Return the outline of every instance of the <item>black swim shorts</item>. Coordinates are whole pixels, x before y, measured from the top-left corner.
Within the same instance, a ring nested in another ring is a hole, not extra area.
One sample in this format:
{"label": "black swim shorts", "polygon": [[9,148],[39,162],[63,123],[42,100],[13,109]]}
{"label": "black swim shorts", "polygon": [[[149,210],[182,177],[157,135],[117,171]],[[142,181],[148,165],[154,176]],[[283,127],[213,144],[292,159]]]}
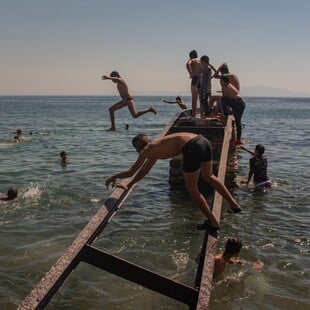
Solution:
{"label": "black swim shorts", "polygon": [[191,85],[197,88],[199,88],[199,84],[200,76],[198,75],[194,75],[193,77],[192,75]]}
{"label": "black swim shorts", "polygon": [[201,167],[201,163],[211,161],[212,159],[212,148],[210,143],[207,139],[200,135],[196,136],[198,137],[195,137],[186,143],[182,150],[183,158],[183,171],[186,172],[192,172],[196,171]]}

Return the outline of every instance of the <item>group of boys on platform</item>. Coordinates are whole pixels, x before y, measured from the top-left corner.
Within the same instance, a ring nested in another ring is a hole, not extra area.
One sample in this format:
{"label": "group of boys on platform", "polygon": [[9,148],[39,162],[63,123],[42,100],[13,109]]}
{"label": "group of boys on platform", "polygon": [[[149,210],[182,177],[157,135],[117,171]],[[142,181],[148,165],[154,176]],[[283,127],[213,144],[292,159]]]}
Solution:
{"label": "group of boys on platform", "polygon": [[[139,134],[133,138],[132,143],[139,155],[134,164],[126,170],[115,174],[106,179],[105,184],[108,189],[110,184],[127,190],[149,173],[151,169],[159,159],[173,158],[179,154],[183,154],[183,172],[186,189],[194,202],[201,210],[207,219],[204,224],[204,228],[208,229],[211,233],[219,229],[219,224],[209,207],[207,201],[198,189],[198,180],[200,175],[229,202],[231,210],[236,214],[242,210],[240,206],[223,183],[213,174],[212,147],[209,141],[203,136],[188,132],[178,132],[151,141],[145,134]],[[199,59],[196,51],[192,51],[186,65],[191,81],[192,105],[192,117],[196,118],[197,103],[198,97],[200,101],[200,117],[204,118],[210,115],[215,101],[217,105],[214,112],[221,113],[223,117],[232,112],[235,118],[237,130],[237,137],[236,146],[241,146],[241,118],[246,105],[239,93],[240,87],[238,77],[234,74],[230,73],[226,64],[221,65],[217,70],[210,64],[208,56],[204,55]],[[137,112],[134,107],[134,99],[129,93],[127,84],[117,71],[113,71],[109,76],[103,75],[102,80],[112,80],[117,86],[121,100],[109,108],[111,126],[108,131],[116,131],[114,112],[119,109],[127,106],[133,117],[138,117],[148,112],[157,113],[153,107]],[[217,255],[215,262],[215,273],[220,273],[227,262],[229,263],[238,262],[232,258],[237,256],[242,246],[240,241],[230,238],[224,253]],[[257,170],[262,168],[267,172],[267,162],[263,157],[263,152],[261,148],[252,153],[257,160],[250,171],[247,183],[253,175],[256,183]],[[220,79],[222,90],[222,96],[211,96],[211,78]],[[164,100],[164,102],[178,104],[181,109],[187,108],[182,99],[178,96],[175,101]],[[132,178],[128,181],[116,183],[116,179]],[[259,165],[260,160],[265,161],[265,165]],[[267,177],[266,173],[259,173],[263,175]],[[213,77],[211,69],[214,71]]]}

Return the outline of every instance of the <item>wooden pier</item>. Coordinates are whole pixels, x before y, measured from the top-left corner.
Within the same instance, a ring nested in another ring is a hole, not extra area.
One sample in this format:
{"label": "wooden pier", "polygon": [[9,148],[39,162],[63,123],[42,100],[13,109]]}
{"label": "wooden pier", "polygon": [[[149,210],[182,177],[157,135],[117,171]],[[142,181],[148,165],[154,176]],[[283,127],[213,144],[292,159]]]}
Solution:
{"label": "wooden pier", "polygon": [[[109,223],[117,212],[124,204],[128,196],[134,187],[127,190],[116,188],[95,215],[80,233],[70,246],[43,277],[32,291],[25,298],[17,308],[21,310],[32,309],[42,309],[46,306],[70,275],[79,265],[79,263],[84,262],[93,266],[107,271],[118,276],[188,305],[190,309],[209,309],[209,305],[212,283],[214,261],[217,245],[217,235],[210,235],[206,232],[202,241],[202,254],[199,260],[196,274],[195,287],[191,287],[170,279],[166,277],[96,248],[93,245],[96,239]],[[229,116],[227,120],[223,126],[218,126],[218,132],[221,132],[222,140],[218,145],[219,150],[215,151],[219,153],[217,175],[222,182],[225,182],[227,166],[232,159],[233,151],[231,142],[234,140],[234,132],[233,117]],[[164,136],[173,132],[182,131],[189,131],[199,133],[207,136],[213,145],[212,138],[216,129],[196,126],[189,124],[182,126],[177,125],[177,121],[180,121],[180,116],[176,115],[160,134],[160,136]],[[219,223],[222,204],[222,197],[216,192],[213,199],[212,212]]]}

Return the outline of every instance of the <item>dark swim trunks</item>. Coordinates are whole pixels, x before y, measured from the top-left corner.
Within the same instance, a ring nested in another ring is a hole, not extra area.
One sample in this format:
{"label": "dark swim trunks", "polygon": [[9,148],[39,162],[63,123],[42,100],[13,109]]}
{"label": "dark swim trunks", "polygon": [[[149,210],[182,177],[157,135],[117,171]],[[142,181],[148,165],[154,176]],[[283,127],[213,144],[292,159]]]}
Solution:
{"label": "dark swim trunks", "polygon": [[183,171],[186,172],[193,172],[198,170],[203,162],[207,162],[212,160],[212,148],[210,143],[207,139],[200,135],[196,136],[198,137],[195,137],[186,143],[182,150],[183,158]]}
{"label": "dark swim trunks", "polygon": [[199,84],[200,76],[198,75],[194,75],[193,77],[192,75],[191,85],[197,88],[199,88]]}

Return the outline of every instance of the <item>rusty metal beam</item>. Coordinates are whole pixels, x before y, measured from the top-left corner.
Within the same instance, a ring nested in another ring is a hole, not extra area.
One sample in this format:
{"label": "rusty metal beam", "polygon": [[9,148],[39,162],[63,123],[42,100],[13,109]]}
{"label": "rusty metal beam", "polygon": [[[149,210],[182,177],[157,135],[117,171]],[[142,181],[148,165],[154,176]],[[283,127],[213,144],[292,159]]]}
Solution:
{"label": "rusty metal beam", "polygon": [[[204,248],[205,248],[205,252],[201,254],[204,256],[203,263],[199,293],[196,309],[199,310],[205,310],[209,309],[209,305],[211,293],[213,275],[214,263],[214,257],[216,253],[217,243],[217,239],[211,236],[206,234],[205,239],[206,244]],[[231,140],[233,129],[232,122],[234,117],[228,116],[227,124],[225,128],[224,136],[219,167],[218,177],[224,184],[225,179],[228,156],[229,148]],[[214,215],[218,222],[220,222],[221,209],[222,205],[222,197],[217,191],[215,193],[212,210],[213,215]]]}
{"label": "rusty metal beam", "polygon": [[[44,308],[81,260],[93,265],[111,272],[131,281],[144,286],[155,291],[180,301],[198,309],[208,309],[213,274],[214,256],[216,250],[217,242],[216,238],[211,236],[205,235],[204,258],[201,262],[200,274],[196,279],[198,279],[199,295],[197,290],[174,281],[159,275],[141,267],[137,266],[111,255],[98,250],[90,246],[108,224],[117,211],[123,204],[133,188],[125,191],[117,187],[96,214],[64,253],[44,276],[38,284],[22,302],[18,307],[19,310],[30,309],[40,309]],[[225,177],[229,145],[232,132],[232,116],[229,116],[225,130],[224,140],[222,150],[218,176],[223,183],[225,181]],[[213,207],[213,213],[219,222],[220,220],[222,197],[216,192]],[[158,136],[161,137],[168,133],[171,126],[177,118],[178,113]],[[195,305],[198,297],[197,306]]]}
{"label": "rusty metal beam", "polygon": [[18,308],[20,310],[41,309],[45,307],[57,291],[75,268],[79,262],[82,249],[86,244],[90,244],[95,240],[117,211],[123,204],[132,189],[132,188],[126,191],[117,187],[108,199],[73,242],[69,248],[64,253],[44,276],[37,285],[23,301]]}
{"label": "rusty metal beam", "polygon": [[131,263],[125,260],[90,246],[85,246],[82,252],[82,261],[114,274],[125,279],[145,287],[149,289],[189,305],[192,306],[196,304],[198,296],[198,290],[175,281],[137,265]]}

